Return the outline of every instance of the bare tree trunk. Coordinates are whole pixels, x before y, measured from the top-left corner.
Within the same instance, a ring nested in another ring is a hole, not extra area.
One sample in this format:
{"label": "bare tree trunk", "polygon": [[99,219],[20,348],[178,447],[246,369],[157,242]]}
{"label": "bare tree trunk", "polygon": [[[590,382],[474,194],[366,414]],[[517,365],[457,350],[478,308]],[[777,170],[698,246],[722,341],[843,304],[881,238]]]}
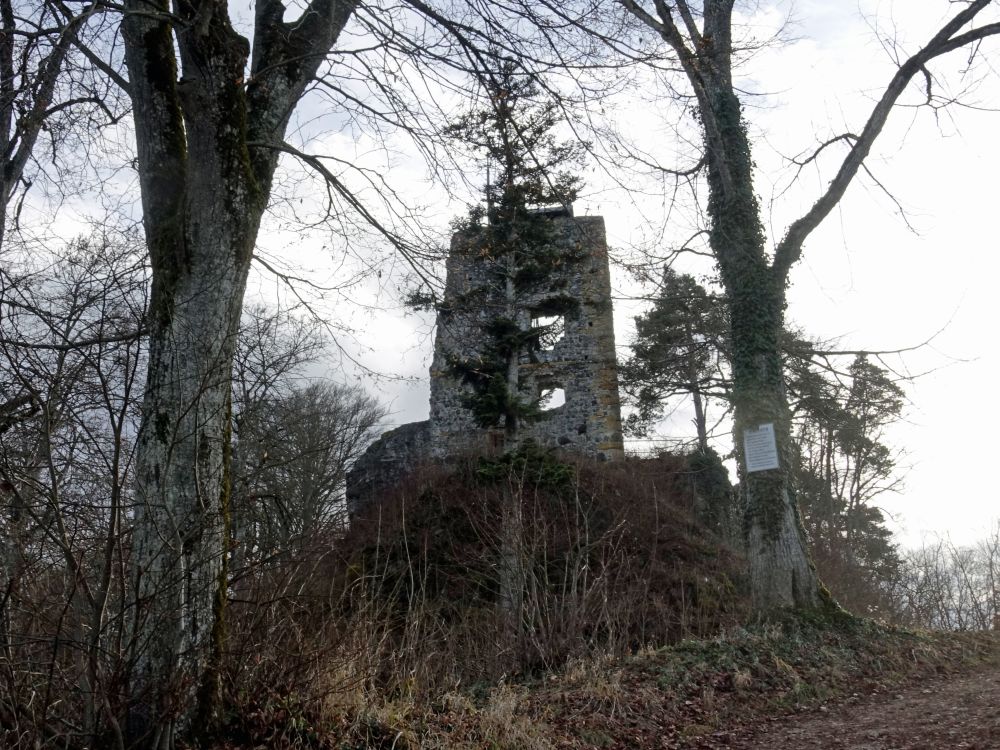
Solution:
{"label": "bare tree trunk", "polygon": [[[508,633],[514,640],[519,639],[525,582],[523,552],[523,537],[522,496],[519,479],[515,474],[516,467],[512,465],[511,473],[504,485],[501,519],[499,606],[502,615],[506,621]],[[512,347],[507,356],[506,370],[507,408],[504,443],[505,453],[510,454],[516,451],[520,444],[520,423],[518,411],[520,347]],[[510,253],[506,259],[507,267],[505,277],[505,314],[509,320],[519,324],[515,285],[516,263],[514,254]]]}
{"label": "bare tree trunk", "polygon": [[247,274],[263,203],[249,167],[241,80],[248,48],[235,33],[198,40],[183,54],[187,75],[183,94],[177,84],[170,25],[164,20],[136,14],[125,17],[123,26],[135,114],[146,236],[153,270],[148,369],[142,420],[137,447],[137,494],[133,562],[138,607],[136,665],[132,690],[140,698],[130,718],[130,736],[161,748],[171,748],[176,730],[188,728],[195,691],[201,690],[201,715],[210,714],[217,677],[208,665],[220,657],[225,590],[229,486],[230,372]]}
{"label": "bare tree trunk", "polygon": [[[505,452],[509,453],[514,451],[518,448],[520,439],[519,432],[518,400],[520,388],[519,376],[520,358],[520,347],[512,347],[507,354],[506,371],[507,411],[504,422],[505,430]],[[516,266],[514,257],[512,253],[506,260],[508,264],[505,281],[505,316],[515,324],[520,324],[516,298],[515,283]]]}
{"label": "bare tree trunk", "polygon": [[[692,397],[695,414],[695,422],[699,451],[705,454],[709,451],[707,428],[707,420],[704,407],[704,402],[701,391],[701,384],[698,369],[694,360],[694,355],[692,351],[686,359],[687,363],[688,387]],[[689,346],[693,346],[693,332],[689,321],[685,325],[686,340]]]}
{"label": "bare tree trunk", "polygon": [[[820,585],[809,559],[792,481],[791,417],[786,398],[780,341],[785,301],[784,284],[773,276],[764,248],[764,236],[754,191],[750,147],[738,99],[728,82],[728,71],[703,98],[711,113],[713,139],[707,141],[710,194],[709,211],[712,221],[710,241],[719,265],[730,311],[733,378],[734,427],[744,503],[744,534],[751,571],[751,596],[755,611],[766,612],[786,607],[810,608],[819,604]],[[745,430],[772,425],[778,453],[778,468],[748,472],[743,445]]]}
{"label": "bare tree trunk", "polygon": [[[228,476],[230,394],[228,376],[249,262],[227,263],[236,253],[212,252],[191,260],[191,273],[179,282],[171,298],[158,300],[170,313],[153,323],[143,423],[137,453],[138,500],[133,558],[139,604],[139,650],[134,692],[157,694],[156,710],[161,718],[173,712],[169,705],[187,706],[198,679],[221,649],[222,606],[225,595],[229,495]],[[233,237],[218,236],[216,247],[233,248]],[[203,691],[215,691],[218,687],[203,681]],[[183,304],[190,299],[203,299],[202,305]],[[196,247],[214,248],[212,243],[195,243]],[[203,704],[212,697],[203,693]]]}
{"label": "bare tree trunk", "polygon": [[[244,292],[255,240],[290,113],[353,11],[350,0],[317,0],[304,10],[304,19],[283,22],[284,6],[275,0],[257,3],[250,83],[244,83],[250,46],[231,26],[224,4],[203,0],[180,5],[176,17],[169,15],[166,1],[128,0],[122,26],[136,134],[145,231],[153,273],[149,318],[149,365],[137,451],[137,504],[133,558],[134,585],[138,600],[132,693],[136,696],[128,727],[130,743],[170,749],[176,735],[196,722],[199,731],[209,730],[219,707],[219,665],[224,644],[229,505],[231,371]],[[184,74],[179,82],[175,49],[179,51]]]}

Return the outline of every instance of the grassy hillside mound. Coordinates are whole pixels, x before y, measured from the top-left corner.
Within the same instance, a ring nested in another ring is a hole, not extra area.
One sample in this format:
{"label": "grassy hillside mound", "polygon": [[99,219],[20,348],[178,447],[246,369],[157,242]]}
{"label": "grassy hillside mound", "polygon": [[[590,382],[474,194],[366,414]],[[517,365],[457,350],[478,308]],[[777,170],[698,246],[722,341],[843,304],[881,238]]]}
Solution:
{"label": "grassy hillside mound", "polygon": [[422,475],[358,519],[337,552],[345,607],[352,613],[376,600],[400,632],[417,629],[419,642],[440,638],[449,655],[448,676],[434,675],[434,682],[452,683],[518,677],[556,668],[568,659],[595,652],[629,652],[651,643],[664,644],[692,634],[708,634],[741,619],[745,603],[739,592],[740,562],[722,544],[695,523],[690,512],[690,473],[683,459],[602,463],[589,461],[559,462],[548,454],[531,448],[513,457],[469,462],[457,472]]}
{"label": "grassy hillside mound", "polygon": [[726,733],[775,717],[840,701],[852,702],[930,676],[1000,663],[1000,637],[997,633],[953,634],[902,631],[847,616],[833,621],[788,616],[783,622],[733,629],[714,638],[691,640],[624,658],[577,662],[546,678],[517,685],[498,684],[482,700],[454,691],[433,703],[401,709],[400,703],[379,705],[359,721],[344,717],[340,735],[329,747],[441,748],[502,750],[564,748],[702,748],[727,746]]}
{"label": "grassy hillside mound", "polygon": [[[455,472],[423,471],[368,509],[343,538],[305,544],[299,554],[271,560],[235,589],[227,690],[231,710],[216,746],[333,749],[389,748],[645,748],[712,746],[714,733],[779,713],[884,689],[921,676],[959,668],[1000,655],[1000,644],[994,637],[924,633],[892,629],[839,612],[748,626],[739,559],[691,519],[695,492],[686,461],[674,458],[619,463],[557,462],[548,454],[530,451],[512,459],[471,461]],[[511,580],[521,582],[513,597]]]}
{"label": "grassy hillside mound", "polygon": [[571,664],[624,656],[689,637],[712,635],[745,619],[741,561],[692,519],[694,478],[684,458],[616,462],[558,461],[549,453],[530,448],[513,457],[471,460],[454,471],[430,470],[418,473],[358,517],[345,537],[305,546],[299,554],[272,560],[235,592],[229,693],[234,706],[229,726],[230,738],[274,743],[295,715],[300,726],[328,724],[330,713],[362,715],[368,706],[401,700],[425,706],[453,693],[483,699],[500,685],[540,679]]}
{"label": "grassy hillside mound", "polygon": [[674,747],[713,746],[710,735],[764,719],[843,700],[851,701],[925,677],[1000,661],[1000,638],[996,633],[964,634],[905,631],[845,615],[829,619],[789,615],[784,621],[731,630],[715,638],[687,641],[661,649],[642,653],[584,679],[571,675],[553,682],[558,684],[535,691],[525,700],[524,711],[548,718],[538,747]]}

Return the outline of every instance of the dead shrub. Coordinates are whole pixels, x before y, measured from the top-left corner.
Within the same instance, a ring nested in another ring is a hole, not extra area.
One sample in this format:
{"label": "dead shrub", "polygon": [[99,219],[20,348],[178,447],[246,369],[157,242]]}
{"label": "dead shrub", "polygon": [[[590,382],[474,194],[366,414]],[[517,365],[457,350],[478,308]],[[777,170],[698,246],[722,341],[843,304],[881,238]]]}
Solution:
{"label": "dead shrub", "polygon": [[[470,460],[454,471],[423,469],[366,511],[342,538],[316,540],[294,558],[276,558],[242,580],[234,593],[230,686],[233,705],[257,707],[256,717],[271,716],[272,727],[254,729],[257,741],[287,736],[289,721],[299,728],[313,726],[319,719],[357,728],[381,706],[432,702],[438,696],[461,692],[487,704],[496,685],[560,668],[570,660],[600,659],[715,631],[740,619],[744,602],[738,594],[739,560],[693,520],[684,459],[631,460],[616,464],[577,459],[560,461],[541,451],[530,451],[515,459]],[[515,548],[521,589],[513,618],[502,596],[504,566]],[[521,520],[515,545],[508,541],[512,501]]]}

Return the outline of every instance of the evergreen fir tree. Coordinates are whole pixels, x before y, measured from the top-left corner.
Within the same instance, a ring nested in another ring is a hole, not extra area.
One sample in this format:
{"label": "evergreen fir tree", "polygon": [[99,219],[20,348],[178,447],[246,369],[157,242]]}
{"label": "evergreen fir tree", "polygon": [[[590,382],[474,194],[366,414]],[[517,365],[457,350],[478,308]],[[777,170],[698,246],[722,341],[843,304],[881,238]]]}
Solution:
{"label": "evergreen fir tree", "polygon": [[652,306],[645,314],[635,317],[636,335],[631,347],[632,357],[620,368],[620,380],[623,389],[636,408],[625,426],[631,434],[646,435],[664,415],[669,401],[678,396],[690,397],[695,413],[695,423],[699,452],[708,451],[708,407],[710,401],[719,400],[727,412],[726,391],[728,383],[728,366],[723,348],[728,325],[723,301],[718,294],[706,289],[693,277],[666,266]]}
{"label": "evergreen fir tree", "polygon": [[518,447],[520,424],[541,417],[538,395],[527,393],[517,377],[520,362],[529,361],[552,331],[552,326],[531,326],[531,313],[554,316],[571,314],[579,304],[564,291],[565,277],[557,271],[580,258],[579,249],[559,235],[558,227],[545,208],[571,206],[582,183],[569,169],[581,162],[584,144],[558,141],[553,132],[561,120],[556,103],[544,100],[536,81],[509,61],[498,61],[495,69],[483,75],[484,103],[449,126],[450,136],[474,152],[487,176],[482,203],[473,206],[455,228],[463,237],[463,249],[488,267],[490,282],[487,287],[473,290],[455,304],[484,308],[483,339],[477,358],[452,361],[452,367],[472,388],[467,404],[481,427],[503,426],[507,451]]}
{"label": "evergreen fir tree", "polygon": [[844,374],[847,382],[830,377],[806,361],[791,370],[788,380],[794,415],[797,460],[794,474],[801,515],[816,566],[835,595],[853,611],[878,615],[884,581],[891,580],[899,568],[900,559],[881,509],[874,504],[879,496],[899,489],[902,480],[897,470],[900,453],[886,444],[885,428],[901,418],[905,396],[899,385],[892,380],[886,370],[872,363],[865,355],[858,355]]}

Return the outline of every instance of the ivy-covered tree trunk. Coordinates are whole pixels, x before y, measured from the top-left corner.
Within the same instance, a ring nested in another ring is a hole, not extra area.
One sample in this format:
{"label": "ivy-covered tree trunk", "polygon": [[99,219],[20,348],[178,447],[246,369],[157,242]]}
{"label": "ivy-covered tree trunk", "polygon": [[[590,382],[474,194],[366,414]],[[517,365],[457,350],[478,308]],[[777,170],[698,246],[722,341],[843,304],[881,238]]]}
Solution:
{"label": "ivy-covered tree trunk", "polygon": [[[640,23],[657,34],[673,50],[694,99],[702,131],[709,182],[710,243],[727,293],[730,312],[735,430],[745,504],[745,532],[751,570],[753,605],[760,613],[784,606],[811,607],[819,603],[821,590],[807,556],[789,469],[793,458],[779,344],[789,271],[801,256],[804,241],[838,203],[864,163],[898,99],[920,73],[927,82],[927,104],[932,104],[930,62],[957,50],[971,50],[974,57],[984,39],[1000,34],[1000,23],[981,23],[978,16],[995,4],[992,0],[973,0],[960,4],[923,47],[899,63],[861,129],[818,145],[816,154],[837,141],[846,144],[847,153],[832,179],[805,214],[790,224],[770,257],[766,251],[759,206],[754,193],[752,154],[732,76],[734,50],[732,28],[734,0],[651,0],[617,0]],[[779,468],[748,472],[743,452],[744,430],[772,424],[779,458]]]}
{"label": "ivy-covered tree trunk", "polygon": [[[657,31],[676,53],[696,98],[703,135],[709,187],[709,241],[718,265],[729,309],[734,431],[744,507],[744,539],[750,570],[753,609],[762,613],[785,607],[811,608],[820,602],[820,584],[808,558],[791,479],[790,415],[785,395],[780,343],[785,303],[785,274],[776,272],[766,252],[759,205],[754,190],[752,157],[740,102],[732,83],[732,0],[705,0],[699,20],[687,2],[655,3],[655,15],[633,0],[622,0],[624,6],[643,23]],[[778,467],[749,472],[743,447],[745,430],[771,424],[777,448]]]}
{"label": "ivy-covered tree trunk", "polygon": [[[775,278],[765,251],[758,204],[753,188],[753,166],[740,103],[725,76],[725,85],[714,85],[706,92],[716,136],[708,150],[710,239],[719,266],[729,308],[733,390],[734,428],[744,507],[744,536],[750,564],[752,601],[759,612],[785,607],[812,607],[819,603],[819,582],[809,561],[791,479],[793,458],[789,410],[785,394],[781,349],[785,296],[784,281]],[[749,472],[744,449],[744,431],[772,424],[778,451],[778,468]]]}
{"label": "ivy-covered tree trunk", "polygon": [[[818,579],[808,558],[793,482],[794,453],[791,438],[790,412],[786,401],[778,337],[782,328],[783,295],[773,290],[769,275],[762,274],[746,290],[756,289],[755,300],[737,298],[730,302],[733,324],[733,380],[734,430],[739,454],[740,484],[744,501],[744,539],[750,564],[752,601],[759,612],[786,607],[808,608],[820,604]],[[778,453],[779,468],[749,472],[744,447],[745,431],[772,424]]]}
{"label": "ivy-covered tree trunk", "polygon": [[[251,45],[230,26],[225,2],[213,0],[180,4],[172,17],[165,1],[129,0],[122,25],[134,117],[145,232],[153,276],[149,316],[149,362],[142,421],[137,446],[137,501],[133,555],[134,588],[137,598],[129,737],[134,746],[172,748],[176,733],[192,726],[209,730],[218,709],[219,663],[224,645],[229,502],[231,371],[245,286],[255,242],[288,117],[354,8],[353,2],[315,1],[306,11],[310,23],[285,23],[280,1],[258,3],[251,77],[246,74]],[[178,50],[183,76],[178,80]]]}

